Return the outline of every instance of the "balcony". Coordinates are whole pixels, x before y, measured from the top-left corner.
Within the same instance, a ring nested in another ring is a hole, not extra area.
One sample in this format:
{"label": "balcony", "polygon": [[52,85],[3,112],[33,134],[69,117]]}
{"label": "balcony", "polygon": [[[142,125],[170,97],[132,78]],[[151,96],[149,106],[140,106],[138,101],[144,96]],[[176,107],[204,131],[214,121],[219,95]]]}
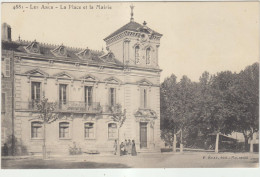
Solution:
{"label": "balcony", "polygon": [[122,106],[119,104],[117,104],[112,106],[110,105],[106,105],[103,107],[103,111],[104,113],[113,114],[122,113]]}
{"label": "balcony", "polygon": [[[96,103],[88,104],[84,102],[71,101],[67,101],[69,102],[63,103],[56,102],[55,107],[55,112],[59,112],[76,113],[100,113],[102,112],[102,108],[100,105],[100,103]],[[33,101],[29,101],[25,102],[16,102],[16,110],[23,111],[33,111],[37,112],[37,102]]]}

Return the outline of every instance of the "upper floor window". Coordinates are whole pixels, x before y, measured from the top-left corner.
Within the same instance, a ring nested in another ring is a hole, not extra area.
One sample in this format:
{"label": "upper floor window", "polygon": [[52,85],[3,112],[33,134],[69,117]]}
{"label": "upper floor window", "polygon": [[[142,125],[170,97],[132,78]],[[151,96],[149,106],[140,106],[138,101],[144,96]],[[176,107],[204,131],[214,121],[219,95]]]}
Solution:
{"label": "upper floor window", "polygon": [[146,64],[150,64],[151,55],[151,51],[150,47],[146,49]]}
{"label": "upper floor window", "polygon": [[147,89],[143,88],[141,90],[141,95],[140,93],[141,99],[141,108],[147,108]]}
{"label": "upper floor window", "polygon": [[66,104],[67,100],[67,85],[65,84],[60,84],[59,87],[59,103],[62,104]]}
{"label": "upper floor window", "polygon": [[31,125],[31,137],[34,138],[42,138],[42,123],[40,122],[32,122]]}
{"label": "upper floor window", "polygon": [[69,138],[69,123],[67,122],[63,122],[59,123],[59,138]]}
{"label": "upper floor window", "polygon": [[2,99],[1,106],[1,113],[5,113],[5,108],[6,102],[5,93],[2,93],[1,96],[1,101]]}
{"label": "upper floor window", "polygon": [[41,83],[39,82],[31,82],[31,100],[34,102],[38,102],[40,100],[41,94]]}
{"label": "upper floor window", "polygon": [[85,98],[85,102],[86,106],[91,106],[93,102],[93,87],[91,86],[85,86],[84,96]]}
{"label": "upper floor window", "polygon": [[117,138],[117,127],[116,123],[109,123],[108,126],[108,138]]}
{"label": "upper floor window", "polygon": [[135,63],[138,64],[139,64],[140,60],[139,62],[139,51],[140,47],[138,46],[136,46],[135,49]]}
{"label": "upper floor window", "polygon": [[85,123],[85,127],[84,125],[85,131],[85,138],[94,138],[94,123]]}
{"label": "upper floor window", "polygon": [[109,91],[109,105],[111,106],[115,106],[116,104],[116,89],[114,88],[110,88]]}

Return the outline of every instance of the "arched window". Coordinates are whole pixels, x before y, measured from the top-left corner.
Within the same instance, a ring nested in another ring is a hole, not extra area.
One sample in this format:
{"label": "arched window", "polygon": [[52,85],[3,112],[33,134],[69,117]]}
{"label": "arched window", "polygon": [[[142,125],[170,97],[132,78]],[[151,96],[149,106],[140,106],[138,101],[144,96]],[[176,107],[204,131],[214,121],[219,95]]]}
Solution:
{"label": "arched window", "polygon": [[108,126],[108,138],[114,139],[117,138],[117,124],[115,123],[109,123]]}
{"label": "arched window", "polygon": [[138,64],[139,64],[140,60],[139,62],[139,51],[140,47],[138,46],[136,46],[135,49],[135,63]]}
{"label": "arched window", "polygon": [[67,122],[63,122],[59,123],[59,138],[69,138],[69,123]]}
{"label": "arched window", "polygon": [[150,64],[151,55],[151,51],[150,47],[146,49],[146,64]]}
{"label": "arched window", "polygon": [[36,122],[31,122],[31,138],[42,138],[42,123],[38,121]]}
{"label": "arched window", "polygon": [[85,132],[84,130],[85,134],[85,138],[94,138],[94,123],[85,123],[84,126]]}

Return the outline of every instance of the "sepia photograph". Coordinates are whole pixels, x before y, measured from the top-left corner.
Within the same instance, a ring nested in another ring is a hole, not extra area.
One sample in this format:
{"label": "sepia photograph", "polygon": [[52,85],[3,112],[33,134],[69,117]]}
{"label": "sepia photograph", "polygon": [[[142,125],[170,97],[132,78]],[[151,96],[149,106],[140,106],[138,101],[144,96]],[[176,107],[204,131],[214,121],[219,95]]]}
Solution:
{"label": "sepia photograph", "polygon": [[14,169],[116,169],[136,168],[140,169],[205,168],[259,168],[259,13],[259,2],[112,2],[2,2],[1,9],[1,170]]}

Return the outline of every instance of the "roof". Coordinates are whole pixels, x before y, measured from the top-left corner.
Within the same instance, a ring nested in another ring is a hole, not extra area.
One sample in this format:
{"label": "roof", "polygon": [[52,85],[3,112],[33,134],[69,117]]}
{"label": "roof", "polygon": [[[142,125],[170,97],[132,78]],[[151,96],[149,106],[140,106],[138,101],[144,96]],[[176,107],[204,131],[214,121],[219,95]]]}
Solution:
{"label": "roof", "polygon": [[[109,60],[110,61],[106,61],[103,57],[102,59],[101,56],[104,56],[105,52],[102,51],[90,50],[90,56],[87,58],[83,58],[78,55],[78,53],[88,49],[73,48],[69,47],[65,47],[66,49],[66,56],[58,56],[54,54],[53,50],[54,50],[60,47],[61,46],[56,45],[52,45],[39,43],[35,41],[15,41],[17,42],[11,41],[2,41],[2,50],[11,50],[15,52],[19,52],[34,57],[43,57],[54,60],[61,60],[70,62],[81,63],[85,63],[101,65],[113,65],[122,66],[122,63],[118,60],[114,58],[113,57],[113,61]],[[37,53],[27,52],[29,51],[25,48],[30,45],[35,42],[39,45],[39,49],[38,53]]]}
{"label": "roof", "polygon": [[[142,25],[136,22],[132,21],[130,21],[130,22],[120,28],[114,32],[104,39],[105,40],[106,40],[122,32],[127,30],[136,32],[140,32],[140,30],[145,26],[143,25]],[[151,33],[155,35],[161,36],[163,35],[147,27],[147,30],[148,28],[150,32],[151,30]]]}

